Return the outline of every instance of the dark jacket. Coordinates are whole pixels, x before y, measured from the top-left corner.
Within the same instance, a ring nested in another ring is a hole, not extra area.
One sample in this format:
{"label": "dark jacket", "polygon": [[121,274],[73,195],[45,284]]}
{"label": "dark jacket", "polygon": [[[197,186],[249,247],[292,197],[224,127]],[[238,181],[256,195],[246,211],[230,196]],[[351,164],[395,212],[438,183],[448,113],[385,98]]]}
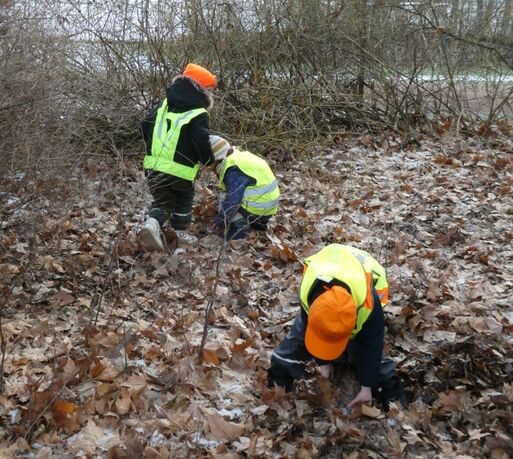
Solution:
{"label": "dark jacket", "polygon": [[[209,138],[209,116],[206,112],[193,119],[181,129],[177,145],[177,150],[174,158],[176,162],[189,166],[199,163],[207,165],[214,161]],[[168,109],[173,112],[180,113],[194,109],[201,108],[210,109],[213,102],[208,93],[204,90],[191,79],[183,76],[177,76],[166,91]],[[151,110],[141,124],[143,136],[146,146],[147,154],[151,155],[153,131],[158,110],[163,102],[161,102]]]}
{"label": "dark jacket", "polygon": [[[374,307],[371,314],[356,337],[350,341],[345,351],[338,360],[350,361],[355,366],[358,379],[361,385],[375,387],[383,377],[389,377],[389,374],[382,374],[382,361],[384,341],[384,315],[379,298],[373,288]],[[307,362],[314,360],[320,365],[330,363],[314,358],[306,349],[304,339],[308,318],[306,312],[301,308],[287,336],[273,352],[271,358],[271,366],[268,371],[271,385],[275,383],[290,390],[294,379],[304,378],[304,369]],[[324,290],[322,285],[319,285],[318,292],[314,293],[312,301]]]}

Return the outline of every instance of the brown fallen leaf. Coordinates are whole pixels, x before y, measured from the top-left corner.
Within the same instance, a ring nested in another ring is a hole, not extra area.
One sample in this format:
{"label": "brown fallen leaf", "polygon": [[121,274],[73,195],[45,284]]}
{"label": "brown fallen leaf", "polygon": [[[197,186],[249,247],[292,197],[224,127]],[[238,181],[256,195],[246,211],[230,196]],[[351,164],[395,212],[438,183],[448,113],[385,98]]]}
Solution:
{"label": "brown fallen leaf", "polygon": [[75,403],[63,400],[56,400],[52,405],[51,409],[53,420],[56,426],[63,428],[69,435],[75,432],[79,429],[78,412],[78,407]]}
{"label": "brown fallen leaf", "polygon": [[112,382],[119,375],[120,371],[111,366],[110,366],[109,362],[105,359],[92,366],[90,370],[92,377],[100,381],[107,382]]}
{"label": "brown fallen leaf", "polygon": [[115,402],[116,412],[121,415],[127,414],[129,412],[132,405],[130,390],[123,388],[121,391],[121,396],[117,398]]}
{"label": "brown fallen leaf", "polygon": [[206,414],[205,433],[208,439],[228,441],[234,440],[242,436],[246,430],[245,425],[235,423],[227,421],[221,416],[217,414]]}
{"label": "brown fallen leaf", "polygon": [[220,365],[220,360],[215,350],[204,347],[203,350],[203,358],[206,364]]}
{"label": "brown fallen leaf", "polygon": [[462,400],[464,392],[456,391],[452,391],[445,393],[440,393],[439,398],[437,402],[443,411],[447,412],[460,410],[463,409],[463,405]]}
{"label": "brown fallen leaf", "polygon": [[237,353],[243,352],[245,349],[252,345],[253,342],[251,338],[246,339],[238,338],[232,345],[232,352]]}
{"label": "brown fallen leaf", "polygon": [[124,381],[120,385],[120,387],[129,389],[133,397],[134,396],[139,396],[143,392],[147,385],[147,382],[145,377],[141,375],[131,375]]}
{"label": "brown fallen leaf", "polygon": [[5,442],[0,444],[0,459],[10,459],[18,456],[20,452],[30,451],[30,447],[26,440],[22,437],[18,437],[14,443],[8,444],[11,442]]}
{"label": "brown fallen leaf", "polygon": [[50,304],[52,307],[56,307],[65,306],[73,303],[75,300],[74,296],[70,294],[70,293],[63,290],[60,290],[57,294],[52,297]]}
{"label": "brown fallen leaf", "polygon": [[381,410],[376,407],[370,406],[365,404],[361,404],[361,415],[376,419],[380,419],[384,417],[384,415],[381,411]]}
{"label": "brown fallen leaf", "polygon": [[472,429],[468,431],[469,439],[470,441],[474,440],[478,440],[492,434],[489,432],[483,432],[482,429],[478,429]]}
{"label": "brown fallen leaf", "polygon": [[72,452],[83,450],[86,454],[91,455],[98,449],[101,451],[105,451],[117,445],[121,442],[118,432],[110,428],[105,428],[98,426],[92,419],[88,421],[87,425],[74,435],[68,438],[66,442],[67,445]]}

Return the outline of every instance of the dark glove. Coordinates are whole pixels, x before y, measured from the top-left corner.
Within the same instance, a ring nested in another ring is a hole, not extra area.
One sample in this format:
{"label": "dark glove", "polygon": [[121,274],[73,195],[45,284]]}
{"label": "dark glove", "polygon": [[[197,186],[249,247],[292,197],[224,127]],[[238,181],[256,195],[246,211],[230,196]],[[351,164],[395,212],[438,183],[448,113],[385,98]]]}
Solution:
{"label": "dark glove", "polygon": [[290,392],[292,390],[294,379],[288,372],[280,368],[274,367],[270,367],[268,370],[268,387],[272,388],[276,386],[280,386],[284,388],[286,392]]}
{"label": "dark glove", "polygon": [[390,403],[394,402],[398,402],[401,406],[406,407],[406,402],[405,393],[400,378],[396,375],[378,383],[378,385],[372,388],[372,396],[381,404],[383,411],[387,412],[389,409]]}

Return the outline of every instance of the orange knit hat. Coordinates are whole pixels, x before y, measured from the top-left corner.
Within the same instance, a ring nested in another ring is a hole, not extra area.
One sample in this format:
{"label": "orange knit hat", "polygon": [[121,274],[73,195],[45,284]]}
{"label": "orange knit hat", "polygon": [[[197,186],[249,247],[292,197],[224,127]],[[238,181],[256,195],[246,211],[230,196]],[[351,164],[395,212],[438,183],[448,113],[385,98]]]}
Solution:
{"label": "orange knit hat", "polygon": [[351,294],[344,288],[339,286],[334,286],[321,294],[312,304],[309,311],[306,331],[305,336],[305,345],[309,353],[318,358],[329,361],[334,360],[342,354],[346,347],[356,323],[356,306]]}
{"label": "orange knit hat", "polygon": [[184,76],[188,77],[192,79],[201,86],[205,89],[210,90],[216,88],[217,84],[216,76],[210,72],[206,69],[198,65],[189,62],[182,74]]}

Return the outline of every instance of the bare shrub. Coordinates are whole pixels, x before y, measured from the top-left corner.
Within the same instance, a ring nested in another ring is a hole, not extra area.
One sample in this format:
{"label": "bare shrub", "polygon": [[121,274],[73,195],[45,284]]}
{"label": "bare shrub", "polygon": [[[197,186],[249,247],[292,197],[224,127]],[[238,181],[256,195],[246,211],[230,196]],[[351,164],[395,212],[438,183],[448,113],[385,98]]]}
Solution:
{"label": "bare shrub", "polygon": [[4,166],[23,162],[32,166],[36,156],[56,162],[80,157],[81,153],[101,155],[144,151],[137,126],[145,111],[164,96],[164,89],[190,60],[207,66],[219,76],[220,86],[212,119],[213,130],[221,131],[242,145],[294,149],[343,129],[368,129],[378,132],[388,128],[401,132],[429,126],[440,118],[449,119],[456,130],[469,129],[476,122],[489,124],[512,115],[513,44],[512,39],[512,0],[402,2],[378,0],[357,0],[353,2],[295,0],[219,2],[214,0],[156,1],[107,0],[101,3],[78,0],[48,1],[24,0],[2,8],[1,19],[0,69],[1,73],[0,117]]}
{"label": "bare shrub", "polygon": [[63,81],[61,53],[56,52],[61,46],[65,46],[64,40],[50,38],[38,20],[19,11],[8,8],[3,11],[1,17],[0,68],[0,148],[2,152],[1,168],[28,165],[33,169],[38,169],[40,162],[51,156],[58,154],[63,134],[59,120],[63,112],[55,100],[59,93],[59,88]]}

